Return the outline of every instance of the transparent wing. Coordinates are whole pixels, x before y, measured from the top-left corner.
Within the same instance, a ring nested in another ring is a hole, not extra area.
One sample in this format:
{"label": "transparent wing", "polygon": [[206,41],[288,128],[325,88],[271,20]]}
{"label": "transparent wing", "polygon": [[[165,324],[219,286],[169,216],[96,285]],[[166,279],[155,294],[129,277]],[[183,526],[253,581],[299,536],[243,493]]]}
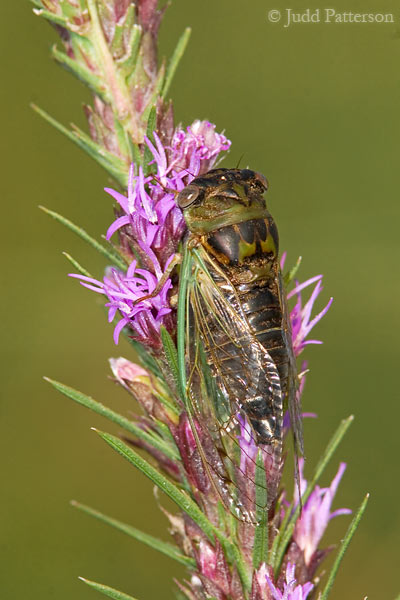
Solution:
{"label": "transparent wing", "polygon": [[259,342],[249,326],[233,286],[205,252],[194,250],[191,276],[188,286],[187,360],[191,402],[196,419],[210,434],[221,458],[222,465],[215,469],[215,461],[209,461],[203,452],[209,474],[223,502],[234,506],[236,513],[250,515],[255,507],[255,465],[257,452],[262,452],[266,474],[266,486],[269,505],[276,495],[282,460],[282,422],[283,416],[282,395],[278,370],[267,350]]}
{"label": "transparent wing", "polygon": [[[286,396],[284,399],[284,407],[288,409],[290,418],[290,424],[293,436],[295,479],[299,494],[299,498],[301,496],[299,466],[299,456],[304,455],[303,426],[302,420],[301,395],[299,388],[295,355],[291,351],[289,355],[289,376]],[[279,289],[280,289],[280,302],[284,319],[284,328],[286,336],[288,348],[292,348],[292,342],[290,318],[290,313],[288,308],[284,285],[281,278]]]}

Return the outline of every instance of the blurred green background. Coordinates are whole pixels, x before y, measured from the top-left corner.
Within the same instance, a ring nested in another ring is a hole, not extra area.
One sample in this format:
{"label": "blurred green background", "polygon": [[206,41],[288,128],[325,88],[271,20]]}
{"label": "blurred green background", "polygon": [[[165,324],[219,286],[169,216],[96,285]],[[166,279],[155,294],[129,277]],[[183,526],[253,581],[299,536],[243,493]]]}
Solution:
{"label": "blurred green background", "polygon": [[[264,173],[270,181],[269,206],[280,228],[281,246],[288,250],[290,262],[303,255],[301,278],[324,272],[325,288],[320,306],[333,294],[335,303],[315,334],[325,345],[306,349],[311,368],[304,400],[305,410],[318,412],[318,421],[305,424],[308,473],[340,419],[354,412],[356,420],[325,476],[325,485],[342,459],[349,464],[334,506],[357,507],[366,491],[372,492],[369,508],[344,562],[331,598],[394,599],[398,590],[399,502],[399,406],[398,385],[399,295],[398,266],[400,159],[400,8],[395,1],[374,0],[367,12],[393,12],[395,24],[300,24],[287,28],[267,21],[267,10],[288,7],[274,2],[225,0],[173,1],[162,26],[161,52],[168,55],[185,25],[193,26],[192,38],[171,90],[178,122],[187,125],[196,118],[208,118],[234,142],[226,166],[247,165]],[[76,579],[80,574],[126,591],[140,599],[173,598],[172,575],[183,576],[174,563],[74,510],[68,503],[72,497],[166,539],[165,520],[157,509],[150,485],[89,430],[91,426],[113,430],[107,423],[59,395],[41,380],[44,373],[79,389],[120,410],[129,411],[130,401],[109,381],[108,356],[133,357],[126,341],[114,348],[111,331],[94,296],[65,276],[70,270],[60,251],[67,250],[98,276],[104,264],[90,249],[37,209],[39,203],[59,211],[99,237],[113,219],[109,197],[101,189],[110,182],[100,168],[30,110],[28,102],[34,101],[65,123],[85,124],[80,105],[90,95],[47,57],[56,32],[32,14],[29,2],[3,2],[1,46],[2,188],[2,301],[1,454],[2,458],[0,594],[3,599],[82,600],[96,595]],[[325,543],[333,543],[343,535],[349,518],[340,517],[332,523]],[[336,11],[366,12],[363,1],[335,2]],[[311,0],[303,8],[331,7]]]}

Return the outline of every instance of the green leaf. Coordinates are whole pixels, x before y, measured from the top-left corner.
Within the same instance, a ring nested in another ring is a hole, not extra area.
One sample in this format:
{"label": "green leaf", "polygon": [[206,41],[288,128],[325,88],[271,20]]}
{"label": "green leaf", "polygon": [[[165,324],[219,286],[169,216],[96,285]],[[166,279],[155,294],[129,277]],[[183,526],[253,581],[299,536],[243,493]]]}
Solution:
{"label": "green leaf", "polygon": [[188,282],[191,274],[192,262],[192,257],[189,251],[185,248],[181,265],[180,275],[179,279],[180,281],[178,297],[177,322],[177,344],[178,364],[179,386],[181,391],[184,396],[184,401],[187,406],[189,402],[187,395],[186,355],[186,331],[187,301]]}
{"label": "green leaf", "polygon": [[255,497],[256,501],[256,523],[254,539],[253,556],[253,565],[254,569],[258,569],[261,563],[265,562],[266,563],[268,559],[268,520],[267,499],[266,476],[264,462],[261,449],[259,450],[257,455],[255,481],[256,489]]}
{"label": "green leaf", "polygon": [[[154,145],[154,138],[153,134],[156,128],[156,123],[157,117],[156,110],[156,106],[152,106],[149,114],[147,124],[146,135]],[[153,161],[153,156],[149,148],[146,143],[144,146],[143,163],[146,176],[151,169],[152,165],[151,164],[149,168],[149,162]]]}
{"label": "green leaf", "polygon": [[364,513],[369,499],[369,494],[367,494],[363,500],[358,511],[357,512],[351,522],[345,536],[342,541],[326,584],[324,589],[319,597],[319,600],[327,600],[337,574],[338,569],[346,551]]}
{"label": "green leaf", "polygon": [[[269,564],[273,566],[276,574],[278,575],[285,552],[292,536],[295,525],[300,513],[300,505],[294,506],[294,500],[291,504],[286,511],[286,516],[281,526],[280,532],[275,538],[269,556]],[[305,504],[316,484],[322,474],[335,451],[354,419],[353,415],[343,420],[329,442],[324,452],[315,469],[314,474],[305,491],[302,497],[303,506]]]}
{"label": "green leaf", "polygon": [[128,166],[120,159],[106,150],[104,147],[96,143],[87,135],[78,128],[74,127],[75,131],[70,131],[45,111],[34,104],[31,104],[32,109],[36,112],[56,129],[82,149],[105,169],[123,188],[127,188],[128,176]]}
{"label": "green leaf", "polygon": [[125,189],[128,183],[128,175],[129,169],[127,164],[121,159],[105,149],[102,145],[96,143],[85,133],[72,123],[71,126],[73,129],[72,136],[76,138],[76,144],[85,151],[114,177],[118,182]]}
{"label": "green leaf", "polygon": [[196,568],[196,561],[189,557],[182,555],[177,547],[172,544],[163,541],[139,530],[131,526],[113,518],[107,516],[97,510],[75,501],[71,501],[71,505],[85,513],[109,525],[142,543],[143,543],[189,568]]}
{"label": "green leaf", "polygon": [[176,348],[174,342],[172,338],[164,326],[161,326],[161,338],[163,346],[167,361],[174,379],[179,389],[178,357]]}
{"label": "green leaf", "polygon": [[119,149],[121,154],[126,157],[130,162],[132,159],[131,148],[129,142],[129,137],[128,133],[118,118],[114,111],[113,117],[114,129],[118,142]]}
{"label": "green leaf", "polygon": [[164,87],[162,91],[162,96],[164,99],[168,91],[170,86],[176,70],[185,50],[191,34],[191,28],[186,28],[178,41],[177,45],[171,58],[168,67],[166,75]]}
{"label": "green leaf", "polygon": [[169,497],[177,504],[179,508],[188,514],[192,519],[203,531],[208,537],[212,542],[216,533],[216,529],[191,498],[190,498],[171,482],[155,468],[131,448],[114,436],[110,434],[95,430],[110,446],[143,473]]}
{"label": "green leaf", "polygon": [[232,557],[232,562],[235,564],[242,582],[246,589],[250,589],[251,585],[251,579],[241,554],[237,546],[224,536],[222,532],[211,523],[197,505],[190,497],[171,482],[147,461],[131,448],[124,444],[121,440],[110,434],[95,430],[100,436],[105,441],[131,464],[137,468],[165,493],[168,497],[196,523],[213,543],[215,537],[217,537],[228,556]]}
{"label": "green leaf", "polygon": [[134,24],[130,30],[129,51],[128,56],[124,55],[121,59],[117,59],[116,64],[117,62],[118,67],[121,72],[125,77],[129,77],[133,70],[134,71],[139,53],[140,42],[142,33],[142,29],[140,25]]}
{"label": "green leaf", "polygon": [[143,165],[143,159],[139,146],[133,142],[132,138],[128,135],[128,141],[131,153],[132,158],[132,162],[134,163],[136,170],[141,165]]}
{"label": "green leaf", "polygon": [[103,594],[115,600],[136,600],[133,597],[112,588],[103,584],[98,583],[84,578],[79,576],[79,579],[85,583],[90,587]]}
{"label": "green leaf", "polygon": [[65,252],[62,253],[67,259],[81,275],[92,278],[92,276],[85,268],[80,265],[78,261],[77,261],[69,254]]}
{"label": "green leaf", "polygon": [[133,422],[125,417],[119,414],[88,396],[70,387],[46,377],[44,379],[60,392],[71,399],[80,404],[115,423],[164,454],[172,460],[179,461],[180,457],[176,449],[163,440],[154,436],[143,430]]}
{"label": "green leaf", "polygon": [[56,46],[53,46],[52,51],[52,55],[56,62],[58,63],[77,77],[81,81],[106,104],[111,104],[111,99],[107,90],[101,78],[96,75],[88,68],[80,64],[74,59],[68,56],[65,52],[58,50]]}
{"label": "green leaf", "polygon": [[115,26],[113,38],[111,45],[111,52],[115,61],[121,60],[126,58],[126,53],[124,53],[125,39],[124,41],[125,34],[129,34],[131,39],[135,32],[135,11],[135,7],[133,3],[131,3],[122,19],[119,19]]}
{"label": "green leaf", "polygon": [[126,271],[127,265],[122,260],[118,258],[109,250],[93,238],[82,228],[76,225],[66,218],[56,212],[39,205],[40,209],[72,231],[89,244],[97,251],[108,259],[121,270]]}
{"label": "green leaf", "polygon": [[[34,15],[41,16],[47,20],[53,23],[61,26],[68,29],[68,20],[64,16],[53,13],[42,8],[37,9],[33,9]],[[41,3],[34,0],[30,0],[37,6],[41,6]]]}
{"label": "green leaf", "polygon": [[142,114],[142,119],[146,122],[148,121],[150,113],[157,102],[159,95],[160,97],[162,86],[163,88],[163,84],[165,77],[165,62],[163,62],[159,68],[156,81],[154,83],[152,93]]}
{"label": "green leaf", "polygon": [[153,105],[150,110],[147,122],[146,130],[146,134],[149,139],[154,140],[153,134],[157,127],[157,110],[156,105]]}
{"label": "green leaf", "polygon": [[283,278],[285,286],[289,285],[289,284],[294,278],[300,266],[302,261],[302,257],[300,256],[299,256],[295,264],[290,271],[289,271],[285,274]]}

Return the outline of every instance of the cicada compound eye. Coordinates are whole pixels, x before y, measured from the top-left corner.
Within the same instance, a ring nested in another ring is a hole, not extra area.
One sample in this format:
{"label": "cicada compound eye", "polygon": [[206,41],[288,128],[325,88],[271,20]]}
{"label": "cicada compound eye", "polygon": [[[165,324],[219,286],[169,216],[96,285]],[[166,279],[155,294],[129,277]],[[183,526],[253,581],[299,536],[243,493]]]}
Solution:
{"label": "cicada compound eye", "polygon": [[262,184],[266,191],[267,190],[268,190],[269,185],[267,179],[263,174],[256,172],[255,173],[255,179]]}
{"label": "cicada compound eye", "polygon": [[200,191],[198,187],[194,185],[189,185],[179,193],[177,197],[177,202],[178,206],[182,209],[186,208],[193,204],[198,197]]}

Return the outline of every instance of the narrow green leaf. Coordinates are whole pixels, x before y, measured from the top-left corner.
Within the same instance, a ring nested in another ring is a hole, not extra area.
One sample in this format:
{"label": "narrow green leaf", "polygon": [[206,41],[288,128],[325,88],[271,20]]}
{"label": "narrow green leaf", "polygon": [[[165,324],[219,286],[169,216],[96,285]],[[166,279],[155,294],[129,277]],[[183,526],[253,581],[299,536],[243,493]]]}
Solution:
{"label": "narrow green leaf", "polygon": [[78,261],[77,261],[69,254],[65,252],[62,253],[67,259],[81,275],[92,278],[92,276],[85,268],[80,265]]}
{"label": "narrow green leaf", "polygon": [[71,505],[83,512],[109,525],[144,544],[175,560],[180,563],[189,568],[196,568],[196,562],[194,559],[185,556],[180,553],[177,547],[172,544],[163,541],[153,536],[143,532],[131,526],[113,518],[107,516],[97,510],[75,501],[71,501]]}
{"label": "narrow green leaf", "polygon": [[167,360],[169,366],[174,379],[179,388],[178,356],[176,348],[174,342],[172,338],[164,326],[161,326],[161,338],[163,345],[164,350]]}
{"label": "narrow green leaf", "polygon": [[[59,25],[63,27],[68,28],[68,20],[64,16],[53,13],[42,8],[33,9],[34,14],[40,16],[53,23]],[[37,7],[42,5],[38,2],[31,0]]]}
{"label": "narrow green leaf", "polygon": [[74,59],[68,56],[65,52],[61,51],[55,46],[52,47],[52,55],[56,62],[73,74],[104,102],[107,104],[111,104],[111,99],[107,90],[101,78],[96,75],[88,68],[80,64]]}
{"label": "narrow green leaf", "polygon": [[170,459],[176,461],[181,459],[176,449],[161,439],[154,436],[143,430],[133,422],[121,415],[117,413],[90,397],[70,387],[46,377],[44,379],[48,382],[61,393],[83,406],[108,419],[153,447],[166,455]]}
{"label": "narrow green leaf", "polygon": [[184,402],[188,404],[187,391],[186,360],[186,328],[185,326],[188,307],[187,298],[187,290],[189,278],[191,273],[192,259],[190,252],[186,248],[183,254],[183,259],[181,264],[180,277],[180,281],[178,297],[177,322],[177,343],[178,365],[178,369],[180,388],[184,397]]}
{"label": "narrow green leaf", "polygon": [[[147,139],[148,137],[153,144],[154,142],[154,138],[153,133],[156,128],[156,121],[157,117],[156,112],[156,106],[152,106],[149,114],[147,124],[146,133]],[[146,143],[144,147],[143,159],[143,163],[146,175],[151,169],[151,165],[149,168],[149,162],[152,162],[153,156]]]}
{"label": "narrow green leaf", "polygon": [[170,86],[176,70],[185,50],[191,34],[191,28],[186,28],[178,41],[177,45],[171,58],[168,67],[164,87],[162,92],[162,96],[164,99],[168,91]]}
{"label": "narrow green leaf", "polygon": [[96,143],[88,136],[77,127],[72,131],[65,127],[45,111],[34,104],[31,104],[32,109],[56,129],[83,150],[109,173],[123,188],[127,188],[128,174],[128,166],[120,159],[109,152],[102,146]]}
{"label": "narrow green leaf", "polygon": [[[298,503],[295,509],[293,500],[291,504],[287,509],[286,514],[287,518],[282,525],[280,533],[276,537],[272,546],[269,557],[269,562],[274,568],[276,574],[278,574],[287,546],[291,539],[296,522],[300,513],[300,506]],[[333,435],[315,469],[314,474],[305,491],[302,497],[303,506],[305,504],[316,484],[326,467],[340,442],[355,418],[351,416],[342,421],[336,431]]]}
{"label": "narrow green leaf", "polygon": [[209,538],[212,542],[217,533],[216,529],[191,498],[190,498],[171,482],[155,468],[131,448],[114,436],[110,434],[95,430],[110,446],[143,473],[169,497],[177,504],[180,509],[187,513]]}
{"label": "narrow green leaf", "polygon": [[326,600],[328,597],[334,582],[339,567],[344,555],[355,532],[365,511],[369,498],[369,494],[367,494],[363,500],[358,511],[357,512],[351,522],[345,536],[342,541],[333,565],[325,587],[322,593],[319,597],[319,600]]}
{"label": "narrow green leaf", "polygon": [[142,114],[142,119],[146,122],[148,121],[150,113],[157,102],[158,97],[161,95],[161,91],[163,86],[163,84],[165,77],[165,72],[166,68],[165,66],[165,62],[163,62],[160,67],[157,76],[156,80],[153,87],[152,93]]}
{"label": "narrow green leaf", "polygon": [[303,257],[299,256],[295,264],[290,271],[289,271],[284,275],[283,279],[286,286],[293,280],[300,266],[302,261],[302,258]]}
{"label": "narrow green leaf", "polygon": [[131,162],[132,158],[130,145],[128,141],[129,136],[127,132],[118,118],[118,117],[114,112],[113,119],[114,125],[114,129],[120,151],[121,154],[127,158]]}
{"label": "narrow green leaf", "polygon": [[129,77],[133,70],[134,71],[139,53],[140,41],[141,39],[142,29],[140,25],[134,24],[130,30],[129,51],[128,57],[125,55],[116,61],[118,67],[121,72],[125,77]]}
{"label": "narrow green leaf", "polygon": [[256,525],[254,538],[253,557],[253,565],[254,569],[258,569],[261,563],[265,562],[266,563],[268,559],[268,521],[267,498],[266,477],[264,461],[261,450],[259,450],[257,455],[255,481],[256,489],[255,497],[256,499]]}
{"label": "narrow green leaf", "polygon": [[217,537],[225,551],[235,564],[242,582],[246,589],[250,589],[251,583],[251,579],[245,564],[238,548],[222,534],[222,532],[211,523],[193,500],[165,477],[154,467],[131,448],[124,444],[121,440],[110,434],[95,430],[100,436],[105,441],[131,464],[135,466],[166,494],[166,495],[197,524],[213,543],[215,537]]}
{"label": "narrow green leaf", "polygon": [[157,121],[157,110],[155,105],[153,105],[149,113],[148,120],[147,119],[146,133],[147,137],[153,140],[153,133],[156,129]]}
{"label": "narrow green leaf", "polygon": [[109,260],[121,270],[125,271],[127,267],[126,263],[125,263],[92,237],[82,228],[76,225],[66,218],[56,212],[39,205],[40,209],[60,223],[71,230]]}
{"label": "narrow green leaf", "polygon": [[135,7],[133,3],[131,3],[128,8],[124,16],[116,22],[115,26],[113,39],[111,45],[111,52],[115,61],[121,60],[121,59],[124,48],[124,34],[129,34],[130,38],[134,35],[135,23]]}
{"label": "narrow green leaf", "polygon": [[132,138],[128,134],[128,141],[131,153],[132,159],[133,164],[134,162],[135,168],[135,172],[141,164],[142,166],[143,164],[143,159],[139,146],[133,142]]}
{"label": "narrow green leaf", "polygon": [[128,183],[128,175],[129,169],[127,164],[121,159],[107,150],[101,145],[93,141],[92,138],[75,125],[72,122],[71,126],[73,129],[72,134],[76,139],[76,144],[83,149],[97,162],[111,174],[125,190]]}
{"label": "narrow green leaf", "polygon": [[98,583],[84,578],[79,576],[79,579],[85,583],[90,587],[114,600],[136,600],[133,597],[112,588],[103,584]]}

